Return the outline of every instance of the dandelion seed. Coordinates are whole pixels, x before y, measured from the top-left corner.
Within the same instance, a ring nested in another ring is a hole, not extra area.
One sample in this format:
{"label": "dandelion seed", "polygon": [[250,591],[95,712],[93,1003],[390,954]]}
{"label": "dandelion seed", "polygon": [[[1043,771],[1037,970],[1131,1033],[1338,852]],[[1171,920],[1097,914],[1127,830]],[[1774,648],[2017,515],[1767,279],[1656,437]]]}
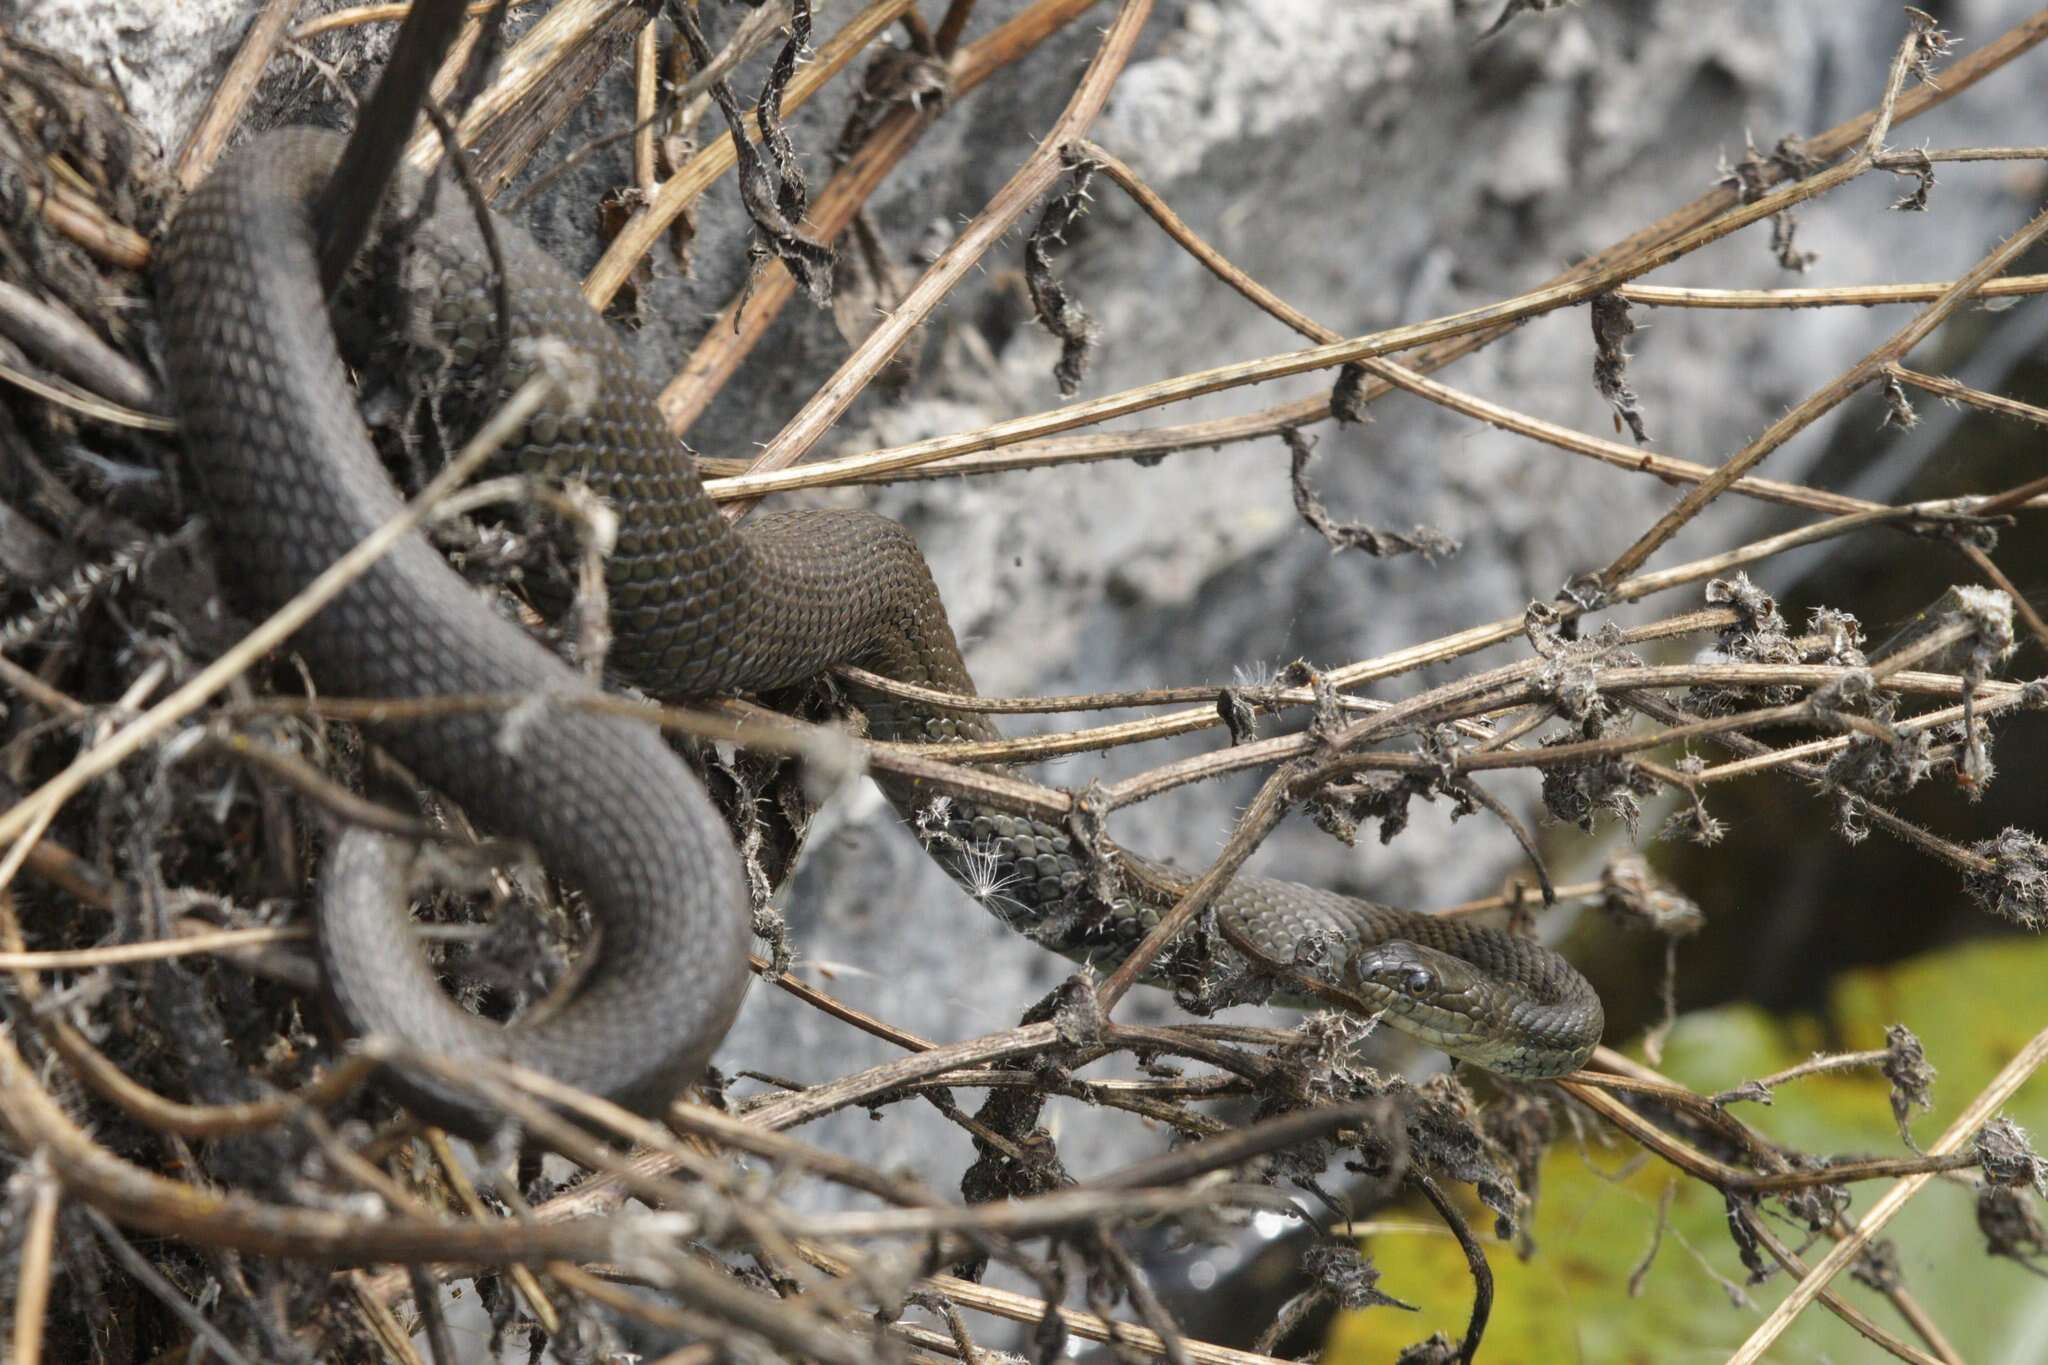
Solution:
{"label": "dandelion seed", "polygon": [[918,813],[916,821],[918,837],[973,899],[1003,919],[1032,913],[1030,905],[1006,893],[1009,887],[1019,884],[1023,875],[1013,867],[1008,873],[1000,870],[1005,857],[1000,843],[992,839],[963,839],[949,828],[950,798],[938,797]]}
{"label": "dandelion seed", "polygon": [[1261,659],[1256,658],[1246,663],[1240,663],[1233,666],[1233,679],[1237,688],[1244,689],[1264,686],[1270,684],[1274,679],[1276,671],[1272,669]]}
{"label": "dandelion seed", "polygon": [[1001,871],[1002,855],[1000,848],[991,840],[957,841],[956,874],[971,896],[979,903],[994,910],[997,900],[1005,902],[1017,912],[1026,912],[1030,908],[1014,897],[1006,894],[1006,889],[1022,881],[1022,876],[1014,867],[1006,873]]}

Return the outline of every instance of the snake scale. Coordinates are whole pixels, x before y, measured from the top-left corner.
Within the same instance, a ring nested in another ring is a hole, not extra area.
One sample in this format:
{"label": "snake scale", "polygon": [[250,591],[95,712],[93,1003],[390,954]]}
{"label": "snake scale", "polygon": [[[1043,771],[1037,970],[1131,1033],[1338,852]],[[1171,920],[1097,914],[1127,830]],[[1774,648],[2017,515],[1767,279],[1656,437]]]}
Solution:
{"label": "snake scale", "polygon": [[[583,891],[602,927],[598,955],[571,1001],[538,1024],[501,1026],[465,1011],[447,996],[414,942],[406,912],[416,850],[389,836],[350,827],[335,837],[321,872],[318,940],[331,1005],[345,1027],[462,1059],[505,1058],[648,1114],[700,1075],[738,1006],[747,978],[747,896],[727,829],[696,777],[650,724],[556,704],[595,687],[474,589],[417,534],[357,579],[294,639],[321,688],[333,694],[409,698],[469,693],[538,695],[513,726],[503,714],[446,715],[380,728],[381,744],[490,832],[528,841],[549,870]],[[386,220],[410,217],[405,233],[386,232],[355,270],[396,312],[385,322],[483,408],[493,400],[476,376],[523,378],[544,338],[583,354],[603,380],[583,410],[548,409],[530,421],[510,460],[524,470],[582,479],[619,516],[607,569],[615,674],[664,699],[761,690],[804,680],[841,661],[954,694],[973,687],[924,559],[902,526],[864,511],[805,510],[763,515],[737,530],[718,513],[612,328],[584,302],[575,280],[513,222],[493,219],[509,282],[510,319],[498,319],[489,257],[470,207],[451,191],[422,208],[419,176],[396,186]],[[265,610],[287,599],[402,507],[358,409],[316,273],[313,203],[340,148],[336,134],[285,129],[234,152],[184,203],[168,235],[158,278],[170,381],[191,464],[239,597]],[[1340,968],[1349,995],[1420,1038],[1503,1074],[1537,1078],[1575,1069],[1600,1039],[1600,1000],[1563,958],[1522,938],[1285,883],[1240,877],[1216,901],[1216,920],[1279,963],[1306,947]],[[1113,961],[1167,908],[1155,879],[1132,876],[1111,905],[1094,899],[1085,861],[1061,827],[957,805],[942,812],[933,851],[959,876],[972,858],[1003,887],[989,906],[1040,944],[1100,962]],[[860,700],[876,737],[912,741],[995,738],[987,718],[870,695]],[[500,1117],[471,1093],[400,1066],[385,1083],[421,1114],[470,1136],[494,1131]],[[502,371],[492,363],[501,326],[510,341]]]}

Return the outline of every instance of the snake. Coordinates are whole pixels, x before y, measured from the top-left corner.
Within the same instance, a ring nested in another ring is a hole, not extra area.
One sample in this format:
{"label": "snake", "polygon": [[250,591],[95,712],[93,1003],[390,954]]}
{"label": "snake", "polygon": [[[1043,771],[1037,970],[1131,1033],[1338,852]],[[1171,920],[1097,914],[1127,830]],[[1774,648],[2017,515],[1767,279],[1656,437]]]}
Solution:
{"label": "snake", "polygon": [[[329,1012],[352,1035],[389,1037],[454,1065],[508,1061],[643,1114],[656,1114],[703,1075],[751,980],[749,896],[730,830],[692,767],[649,720],[577,704],[604,690],[412,532],[336,594],[290,642],[326,694],[401,699],[510,694],[532,699],[513,714],[449,709],[378,728],[381,748],[488,833],[525,842],[552,875],[581,893],[599,930],[593,961],[561,1008],[505,1025],[466,1010],[444,991],[409,922],[429,860],[417,843],[346,823],[328,841],[314,892],[318,950]],[[765,512],[736,527],[718,509],[614,328],[584,300],[576,279],[518,224],[491,211],[488,237],[470,203],[408,170],[388,191],[383,228],[352,269],[381,338],[403,347],[459,409],[482,412],[564,348],[599,378],[591,395],[552,397],[496,459],[533,476],[581,480],[617,517],[603,573],[613,639],[608,676],[661,700],[769,691],[847,663],[918,688],[971,697],[975,690],[927,563],[905,527],[866,510],[812,508]],[[233,150],[176,210],[156,270],[167,374],[188,463],[236,603],[275,610],[403,508],[401,493],[365,422],[317,271],[316,200],[339,154],[340,134],[282,128]],[[1563,956],[1524,937],[1286,882],[1239,875],[1217,896],[1196,937],[1218,952],[1236,945],[1269,964],[1309,963],[1345,1001],[1450,1054],[1509,1077],[1543,1079],[1579,1068],[1602,1036],[1600,997]],[[1039,944],[1101,966],[1120,961],[1171,907],[1184,876],[1053,823],[892,783],[883,786],[942,863],[1005,922]],[[499,1132],[504,1112],[439,1068],[396,1061],[381,1070],[387,1092],[421,1116],[463,1136]],[[872,738],[921,743],[999,738],[987,714],[854,689]]]}

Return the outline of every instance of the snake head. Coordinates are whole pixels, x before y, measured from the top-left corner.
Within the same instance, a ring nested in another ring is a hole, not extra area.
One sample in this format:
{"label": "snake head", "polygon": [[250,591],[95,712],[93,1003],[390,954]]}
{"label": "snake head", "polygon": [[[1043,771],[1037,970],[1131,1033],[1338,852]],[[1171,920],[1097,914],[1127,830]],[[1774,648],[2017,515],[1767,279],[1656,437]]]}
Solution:
{"label": "snake head", "polygon": [[1535,1079],[1563,1075],[1581,1066],[1599,1041],[1603,1020],[1598,998],[1575,972],[1569,975],[1578,988],[1546,1000],[1523,985],[1465,958],[1405,940],[1392,940],[1359,949],[1345,964],[1345,991],[1393,1027],[1453,1055],[1509,1077]]}
{"label": "snake head", "polygon": [[1344,965],[1345,984],[1358,999],[1399,1029],[1456,1055],[1484,1061],[1501,1039],[1496,1036],[1502,1005],[1494,982],[1472,964],[1444,952],[1400,939],[1361,948]]}
{"label": "snake head", "polygon": [[1345,963],[1345,973],[1350,984],[1390,998],[1376,1003],[1392,1003],[1391,997],[1423,1002],[1468,990],[1483,983],[1483,975],[1469,963],[1441,951],[1403,940],[1393,940],[1359,949]]}

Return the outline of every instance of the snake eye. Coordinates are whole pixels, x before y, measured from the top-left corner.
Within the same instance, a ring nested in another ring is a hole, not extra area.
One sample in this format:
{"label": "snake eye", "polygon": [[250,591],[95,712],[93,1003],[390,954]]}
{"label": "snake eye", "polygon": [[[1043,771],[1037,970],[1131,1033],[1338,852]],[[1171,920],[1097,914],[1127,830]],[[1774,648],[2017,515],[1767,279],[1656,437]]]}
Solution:
{"label": "snake eye", "polygon": [[1419,998],[1431,993],[1436,987],[1435,975],[1424,967],[1412,966],[1405,971],[1401,986],[1410,997]]}

